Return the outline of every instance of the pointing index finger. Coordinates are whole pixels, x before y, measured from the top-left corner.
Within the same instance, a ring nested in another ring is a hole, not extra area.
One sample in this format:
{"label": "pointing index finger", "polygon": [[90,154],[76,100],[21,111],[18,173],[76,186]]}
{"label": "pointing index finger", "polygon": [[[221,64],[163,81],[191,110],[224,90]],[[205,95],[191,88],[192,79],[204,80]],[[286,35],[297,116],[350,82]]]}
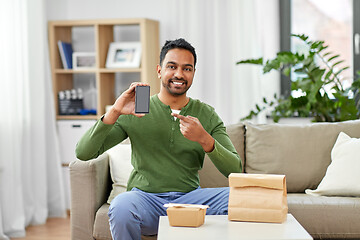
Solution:
{"label": "pointing index finger", "polygon": [[175,117],[181,119],[179,120],[184,120],[185,122],[186,118],[186,117],[182,115],[175,113],[171,113],[171,115]]}

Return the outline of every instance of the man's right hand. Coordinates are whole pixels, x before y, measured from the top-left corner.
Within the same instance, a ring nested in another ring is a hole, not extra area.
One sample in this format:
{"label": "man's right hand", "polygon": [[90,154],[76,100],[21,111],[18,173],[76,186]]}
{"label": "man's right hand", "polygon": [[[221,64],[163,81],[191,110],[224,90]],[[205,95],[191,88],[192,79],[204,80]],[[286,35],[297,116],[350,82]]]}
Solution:
{"label": "man's right hand", "polygon": [[120,115],[130,115],[128,114],[134,115],[138,117],[142,117],[146,114],[135,114],[135,87],[138,86],[147,86],[150,84],[138,82],[135,82],[131,84],[129,88],[120,95],[115,102],[108,112],[106,112],[102,120],[105,124],[114,124]]}

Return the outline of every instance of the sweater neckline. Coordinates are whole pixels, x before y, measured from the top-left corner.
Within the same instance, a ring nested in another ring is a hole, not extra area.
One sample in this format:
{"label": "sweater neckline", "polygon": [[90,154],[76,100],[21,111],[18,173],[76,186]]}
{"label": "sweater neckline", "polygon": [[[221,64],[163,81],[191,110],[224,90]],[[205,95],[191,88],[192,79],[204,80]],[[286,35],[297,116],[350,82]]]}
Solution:
{"label": "sweater neckline", "polygon": [[[161,106],[164,108],[165,108],[171,111],[171,107],[170,106],[165,104],[159,99],[158,95],[157,93],[154,97],[155,101]],[[193,100],[190,96],[189,98],[189,102],[182,108],[181,108],[180,112],[183,112],[187,110],[191,104],[192,104]]]}

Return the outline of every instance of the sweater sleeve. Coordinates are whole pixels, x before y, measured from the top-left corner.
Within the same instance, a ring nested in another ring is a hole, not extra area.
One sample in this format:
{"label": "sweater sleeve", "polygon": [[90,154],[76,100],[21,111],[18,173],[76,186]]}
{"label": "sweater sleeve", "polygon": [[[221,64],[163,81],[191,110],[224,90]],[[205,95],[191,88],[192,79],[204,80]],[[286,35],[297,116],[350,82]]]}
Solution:
{"label": "sweater sleeve", "polygon": [[117,120],[115,124],[104,124],[100,118],[82,137],[79,141],[76,146],[76,157],[81,160],[88,160],[93,159],[97,157],[107,150],[124,140],[127,136],[126,132],[122,129]]}
{"label": "sweater sleeve", "polygon": [[206,153],[217,168],[224,176],[228,177],[229,174],[233,172],[242,172],[242,163],[240,158],[227,133],[226,134],[226,129],[223,123],[219,117],[215,113],[215,119],[212,120],[216,122],[215,127],[211,133],[211,135],[215,140],[214,148],[212,152]]}

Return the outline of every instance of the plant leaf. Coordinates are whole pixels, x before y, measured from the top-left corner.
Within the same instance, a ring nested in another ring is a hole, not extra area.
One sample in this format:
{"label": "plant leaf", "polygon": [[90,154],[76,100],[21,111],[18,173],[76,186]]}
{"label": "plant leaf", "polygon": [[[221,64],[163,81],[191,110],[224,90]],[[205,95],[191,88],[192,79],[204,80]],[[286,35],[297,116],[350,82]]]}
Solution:
{"label": "plant leaf", "polygon": [[326,46],[322,45],[319,49],[319,53],[320,52],[328,48],[328,45],[324,45]]}
{"label": "plant leaf", "polygon": [[349,69],[351,67],[347,66],[341,69],[337,72],[336,71],[335,76],[337,76],[342,72],[345,70]]}
{"label": "plant leaf", "polygon": [[281,66],[281,64],[278,60],[277,58],[276,58],[272,60],[268,60],[264,66],[263,69],[263,73],[265,73],[269,72],[274,69],[275,70],[279,70]]}
{"label": "plant leaf", "polygon": [[334,59],[339,57],[341,55],[337,55],[330,57],[328,60],[329,62]]}
{"label": "plant leaf", "polygon": [[286,76],[290,76],[291,71],[291,67],[285,67],[283,70],[283,74]]}
{"label": "plant leaf", "polygon": [[263,65],[263,58],[260,58],[256,59],[252,59],[242,60],[235,63],[237,64],[250,64]]}
{"label": "plant leaf", "polygon": [[342,60],[340,61],[339,61],[332,65],[333,68],[337,65],[342,63],[346,61]]}
{"label": "plant leaf", "polygon": [[328,80],[333,73],[332,70],[329,70],[325,76],[324,79],[325,81]]}
{"label": "plant leaf", "polygon": [[333,54],[333,52],[328,52],[324,54],[323,57],[325,57],[331,54]]}

